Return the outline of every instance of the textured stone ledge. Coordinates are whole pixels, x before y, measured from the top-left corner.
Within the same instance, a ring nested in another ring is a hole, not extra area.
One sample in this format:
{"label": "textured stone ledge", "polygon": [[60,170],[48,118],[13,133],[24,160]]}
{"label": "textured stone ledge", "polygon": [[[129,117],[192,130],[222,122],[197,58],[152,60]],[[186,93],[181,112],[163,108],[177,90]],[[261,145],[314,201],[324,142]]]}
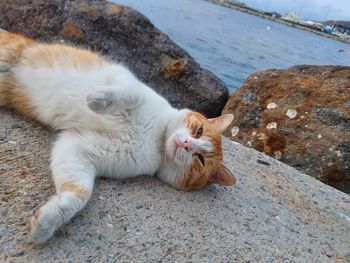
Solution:
{"label": "textured stone ledge", "polygon": [[276,160],[256,151],[225,139],[224,146],[227,164],[236,173],[238,181],[237,185],[227,188],[212,186],[198,192],[180,192],[166,186],[154,178],[143,178],[123,181],[97,180],[94,194],[86,208],[68,224],[62,227],[47,244],[37,246],[26,243],[25,231],[27,218],[33,210],[43,204],[54,191],[48,167],[51,143],[55,135],[47,129],[8,110],[0,108],[0,262],[7,262],[176,262],[320,262],[350,262],[350,197]]}

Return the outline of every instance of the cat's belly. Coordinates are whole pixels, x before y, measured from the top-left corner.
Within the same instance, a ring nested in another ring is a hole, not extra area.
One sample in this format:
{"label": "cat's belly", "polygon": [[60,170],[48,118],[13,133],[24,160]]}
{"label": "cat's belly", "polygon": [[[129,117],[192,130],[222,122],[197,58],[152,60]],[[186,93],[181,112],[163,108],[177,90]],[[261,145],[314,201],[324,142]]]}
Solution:
{"label": "cat's belly", "polygon": [[135,139],[128,142],[124,142],[120,140],[109,141],[109,140],[97,147],[99,148],[95,158],[95,165],[97,169],[98,176],[113,178],[121,178],[119,179],[134,177],[142,175],[154,175],[160,167],[161,161],[161,154],[156,144],[149,140],[147,141],[142,141],[139,139]]}
{"label": "cat's belly", "polygon": [[99,170],[99,175],[105,177],[122,179],[127,178],[134,177],[142,175],[154,175],[159,168],[161,159],[157,155],[148,154],[148,156],[140,156],[136,153],[132,152],[125,152],[123,153],[120,152],[106,156],[103,163],[105,164]]}

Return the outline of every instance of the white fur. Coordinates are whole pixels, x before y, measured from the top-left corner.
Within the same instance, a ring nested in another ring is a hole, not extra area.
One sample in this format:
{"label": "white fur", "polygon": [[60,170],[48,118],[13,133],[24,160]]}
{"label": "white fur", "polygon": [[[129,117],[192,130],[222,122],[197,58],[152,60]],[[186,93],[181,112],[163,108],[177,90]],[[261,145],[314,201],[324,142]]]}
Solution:
{"label": "white fur", "polygon": [[[132,73],[123,66],[106,62],[93,68],[81,70],[71,68],[67,69],[61,66],[58,60],[51,68],[34,68],[23,58],[15,67],[11,69],[11,74],[27,93],[31,104],[40,121],[56,129],[62,131],[53,148],[51,167],[53,177],[57,191],[57,195],[47,202],[31,220],[30,238],[35,242],[43,242],[50,238],[56,229],[62,224],[66,222],[85,206],[92,193],[95,176],[103,176],[117,178],[135,177],[141,175],[158,175],[160,179],[169,184],[173,184],[178,174],[182,176],[193,160],[192,153],[198,149],[210,151],[213,147],[208,142],[192,138],[188,129],[184,127],[183,119],[188,110],[176,110],[167,101],[134,77]],[[176,155],[172,155],[175,140],[192,140],[193,149],[189,151],[180,148]],[[85,193],[83,197],[68,191],[62,191],[61,188],[67,181],[85,189]]]}

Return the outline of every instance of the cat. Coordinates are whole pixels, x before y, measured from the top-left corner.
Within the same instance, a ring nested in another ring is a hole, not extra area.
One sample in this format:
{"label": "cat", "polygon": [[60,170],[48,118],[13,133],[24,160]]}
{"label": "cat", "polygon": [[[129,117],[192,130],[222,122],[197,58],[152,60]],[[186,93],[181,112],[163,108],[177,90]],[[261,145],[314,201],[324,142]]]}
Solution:
{"label": "cat", "polygon": [[40,208],[35,210],[28,223],[28,236],[33,243],[42,243],[51,238],[56,229],[69,220],[86,205],[93,191],[94,181],[98,175],[113,178],[128,178],[143,175],[155,176],[170,186],[183,191],[197,190],[211,183],[223,185],[233,185],[236,180],[234,175],[223,163],[223,156],[221,144],[221,133],[229,126],[234,116],[229,114],[214,118],[208,119],[201,114],[187,109],[176,110],[162,97],[135,77],[125,66],[108,61],[100,55],[84,49],[62,44],[44,43],[16,34],[3,31],[0,35],[0,106],[12,107],[27,116],[51,127],[60,132],[52,151],[51,170],[57,193]]}

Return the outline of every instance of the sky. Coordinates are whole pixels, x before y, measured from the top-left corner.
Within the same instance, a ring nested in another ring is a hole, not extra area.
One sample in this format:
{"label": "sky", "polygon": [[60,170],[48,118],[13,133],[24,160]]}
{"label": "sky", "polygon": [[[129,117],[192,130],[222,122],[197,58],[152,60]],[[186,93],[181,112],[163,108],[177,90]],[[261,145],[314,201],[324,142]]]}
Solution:
{"label": "sky", "polygon": [[248,5],[255,8],[266,11],[276,11],[282,15],[287,13],[293,11],[297,12],[300,17],[306,20],[320,21],[331,20],[341,20],[350,21],[350,0],[239,0],[239,1]]}

